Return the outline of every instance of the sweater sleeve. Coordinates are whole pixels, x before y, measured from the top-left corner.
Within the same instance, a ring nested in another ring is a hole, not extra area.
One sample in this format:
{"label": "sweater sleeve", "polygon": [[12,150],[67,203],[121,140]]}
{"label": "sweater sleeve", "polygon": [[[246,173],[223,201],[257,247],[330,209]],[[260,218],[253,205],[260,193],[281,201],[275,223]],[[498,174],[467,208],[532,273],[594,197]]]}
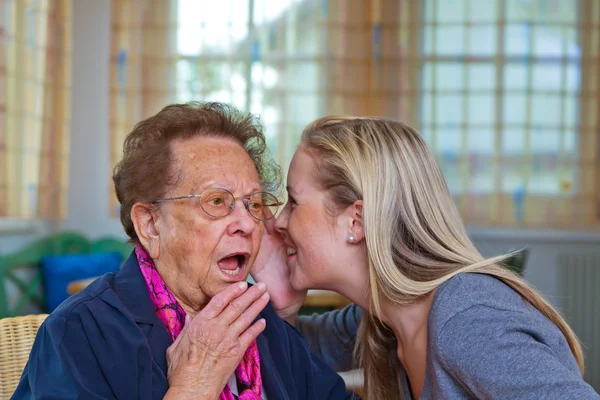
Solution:
{"label": "sweater sleeve", "polygon": [[336,310],[320,314],[314,314],[310,316],[298,316],[296,326],[303,335],[308,343],[311,352],[315,354],[332,368],[337,371],[346,371],[354,368],[353,361],[353,352],[356,341],[356,337],[360,320],[362,315],[362,310],[353,303],[340,310]]}
{"label": "sweater sleeve", "polygon": [[565,337],[557,333],[557,343],[545,343],[542,330],[559,329],[549,321],[543,326],[533,323],[529,318],[527,313],[511,310],[499,309],[479,304],[466,309],[449,318],[433,339],[432,351],[446,371],[476,398],[487,399],[495,398],[528,399],[600,399],[599,395],[584,381],[570,352]]}

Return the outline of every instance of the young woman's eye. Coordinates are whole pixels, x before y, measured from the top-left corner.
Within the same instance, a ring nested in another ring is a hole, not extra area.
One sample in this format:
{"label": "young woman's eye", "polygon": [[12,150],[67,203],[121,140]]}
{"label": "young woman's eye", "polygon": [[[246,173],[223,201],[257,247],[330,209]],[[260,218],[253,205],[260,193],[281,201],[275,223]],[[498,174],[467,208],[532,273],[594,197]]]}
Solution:
{"label": "young woman's eye", "polygon": [[290,205],[291,209],[294,209],[295,208],[297,204],[295,200],[294,199],[290,197],[289,199],[288,197],[288,204]]}

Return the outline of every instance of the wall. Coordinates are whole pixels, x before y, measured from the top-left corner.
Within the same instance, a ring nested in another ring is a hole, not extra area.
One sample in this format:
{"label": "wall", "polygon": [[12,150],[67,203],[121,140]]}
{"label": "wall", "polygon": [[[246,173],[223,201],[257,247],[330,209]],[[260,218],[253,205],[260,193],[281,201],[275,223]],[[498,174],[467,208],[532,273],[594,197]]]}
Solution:
{"label": "wall", "polygon": [[67,220],[59,225],[59,229],[80,231],[92,238],[108,235],[125,237],[119,220],[108,216],[111,167],[109,163],[108,117],[109,91],[110,22],[111,10],[111,0],[78,0],[73,2],[73,95],[69,193],[68,197],[69,213]]}

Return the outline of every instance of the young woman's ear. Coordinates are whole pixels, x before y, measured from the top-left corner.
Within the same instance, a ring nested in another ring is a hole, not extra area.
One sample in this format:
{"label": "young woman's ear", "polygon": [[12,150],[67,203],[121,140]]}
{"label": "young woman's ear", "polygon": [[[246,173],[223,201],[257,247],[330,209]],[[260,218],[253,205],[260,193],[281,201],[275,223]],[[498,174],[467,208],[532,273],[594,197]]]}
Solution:
{"label": "young woman's ear", "polygon": [[130,214],[136,233],[141,244],[147,251],[151,258],[155,259],[159,258],[160,239],[158,225],[158,216],[153,205],[141,203],[135,203],[132,208]]}
{"label": "young woman's ear", "polygon": [[361,242],[365,237],[363,221],[363,200],[358,200],[348,207],[344,213],[345,219],[347,221],[348,237],[348,242],[352,244],[356,244]]}

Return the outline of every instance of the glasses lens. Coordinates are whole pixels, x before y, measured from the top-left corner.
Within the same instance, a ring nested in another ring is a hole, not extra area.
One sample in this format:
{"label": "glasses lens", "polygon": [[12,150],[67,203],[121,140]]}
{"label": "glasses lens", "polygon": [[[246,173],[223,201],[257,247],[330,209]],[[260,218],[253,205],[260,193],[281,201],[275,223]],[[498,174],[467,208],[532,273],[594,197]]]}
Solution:
{"label": "glasses lens", "polygon": [[279,206],[277,198],[273,195],[269,193],[263,192],[259,192],[251,196],[248,203],[248,209],[253,216],[257,219],[262,220],[267,220],[273,217],[277,212]]}
{"label": "glasses lens", "polygon": [[209,189],[202,194],[201,201],[201,206],[206,213],[214,217],[224,217],[230,213],[234,205],[235,200],[232,194],[226,190],[222,189]]}

